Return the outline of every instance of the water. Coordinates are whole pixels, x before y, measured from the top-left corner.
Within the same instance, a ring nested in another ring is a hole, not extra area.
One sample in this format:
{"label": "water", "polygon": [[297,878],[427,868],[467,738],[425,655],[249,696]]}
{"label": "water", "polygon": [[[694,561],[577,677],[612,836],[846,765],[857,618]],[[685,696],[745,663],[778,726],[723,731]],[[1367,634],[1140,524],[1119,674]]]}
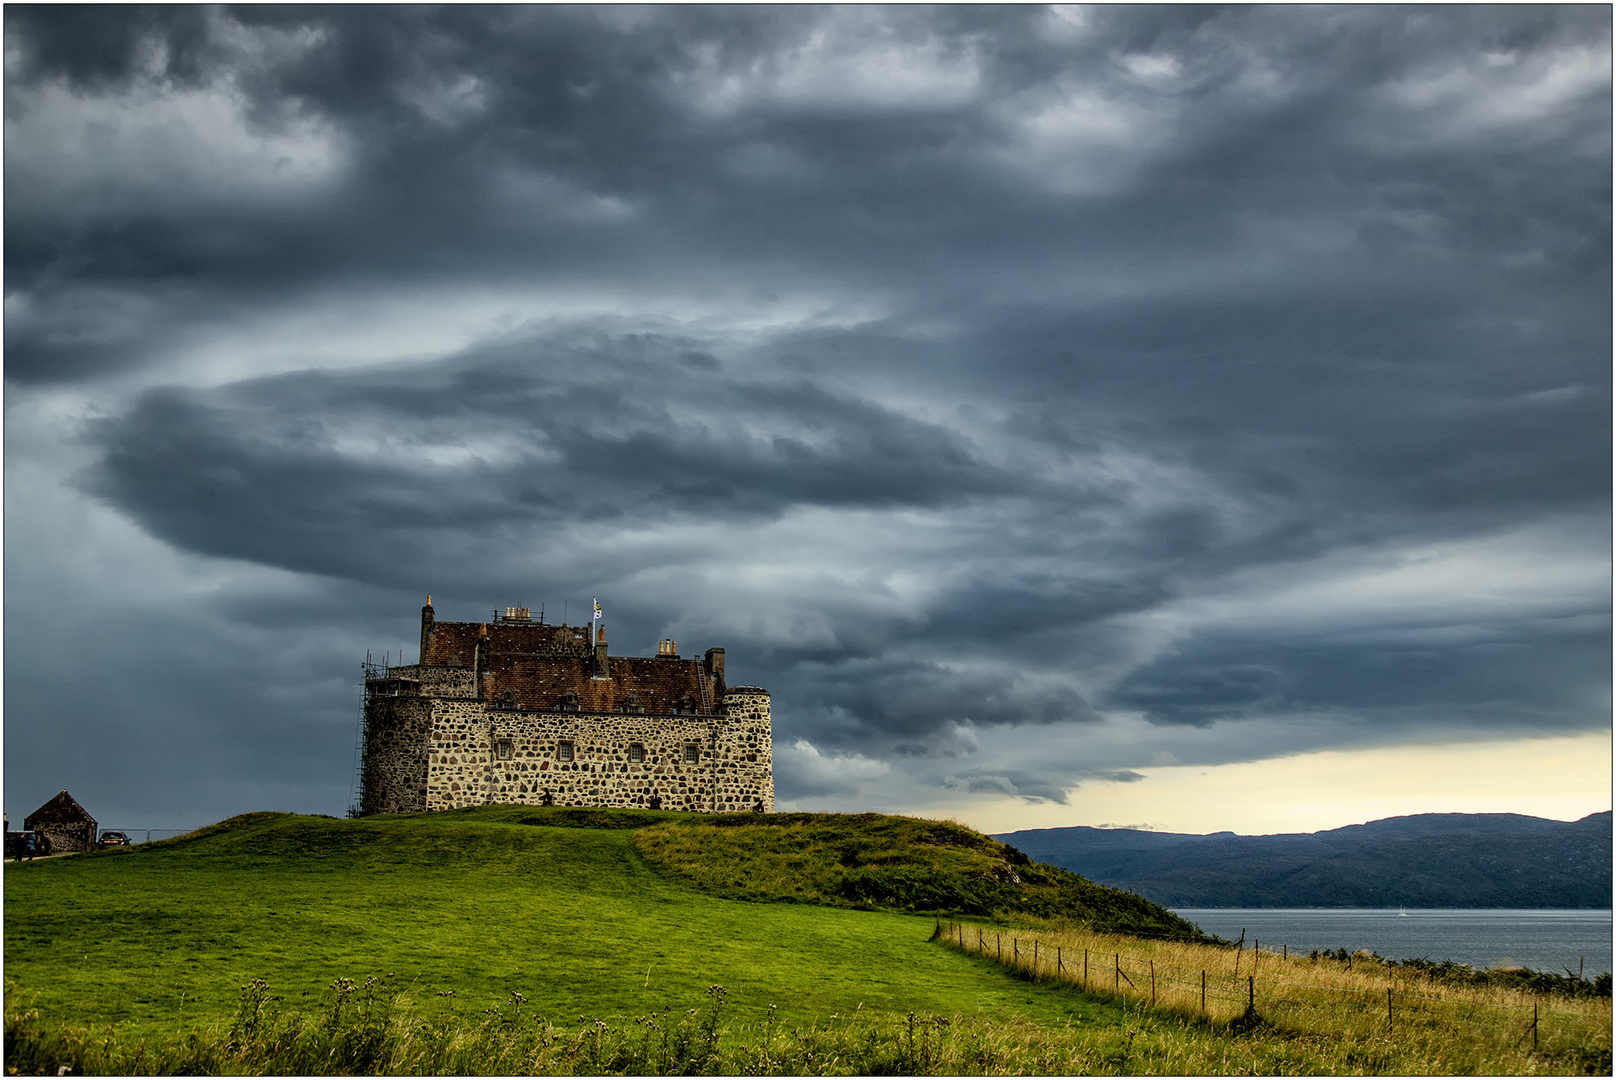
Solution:
{"label": "water", "polygon": [[1245,930],[1247,944],[1260,941],[1262,948],[1304,953],[1314,949],[1366,949],[1390,960],[1425,957],[1433,961],[1449,959],[1476,967],[1518,966],[1557,974],[1576,973],[1581,959],[1586,977],[1612,971],[1612,911],[1604,910],[1522,909],[1182,909],[1175,913],[1199,925],[1203,931],[1233,941]]}

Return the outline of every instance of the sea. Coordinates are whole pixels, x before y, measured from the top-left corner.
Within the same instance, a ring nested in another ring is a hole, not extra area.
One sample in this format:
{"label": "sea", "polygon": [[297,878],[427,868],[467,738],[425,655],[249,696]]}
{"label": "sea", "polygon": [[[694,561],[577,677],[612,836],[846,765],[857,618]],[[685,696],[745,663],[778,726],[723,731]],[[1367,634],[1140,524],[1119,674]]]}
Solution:
{"label": "sea", "polygon": [[1174,912],[1205,931],[1234,942],[1244,931],[1246,942],[1277,951],[1284,945],[1290,952],[1345,948],[1353,952],[1364,948],[1390,960],[1417,958],[1457,961],[1476,968],[1521,967],[1558,974],[1583,972],[1587,978],[1613,971],[1613,926],[1611,910],[1521,909],[1284,909],[1180,908]]}

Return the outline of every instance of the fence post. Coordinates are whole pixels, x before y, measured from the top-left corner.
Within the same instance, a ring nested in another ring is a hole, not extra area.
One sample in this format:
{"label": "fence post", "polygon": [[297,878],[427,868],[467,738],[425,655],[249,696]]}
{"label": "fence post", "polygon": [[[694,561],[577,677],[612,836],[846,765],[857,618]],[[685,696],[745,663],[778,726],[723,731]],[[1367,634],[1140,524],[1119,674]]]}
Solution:
{"label": "fence post", "polygon": [[1035,937],[1033,945],[1033,975],[1036,977],[1038,969],[1038,961],[1039,943]]}
{"label": "fence post", "polygon": [[1062,947],[1057,945],[1057,974],[1062,976],[1064,972],[1062,960]]}
{"label": "fence post", "polygon": [[1013,938],[1013,962],[1015,965],[1019,965],[1019,938]]}
{"label": "fence post", "polygon": [[1248,976],[1248,1012],[1254,1012],[1254,976]]}
{"label": "fence post", "polygon": [[1120,993],[1120,954],[1114,954],[1114,993]]}
{"label": "fence post", "polygon": [[978,952],[980,953],[985,952],[982,929],[979,926],[978,931]]}
{"label": "fence post", "polygon": [[1204,1015],[1206,1009],[1206,973],[1204,968],[1201,973],[1201,1009]]}
{"label": "fence post", "polygon": [[997,931],[996,932],[996,960],[1002,964],[1002,933]]}
{"label": "fence post", "polygon": [[1151,1001],[1153,1008],[1156,1003],[1156,979],[1153,958],[1150,962],[1151,996]]}
{"label": "fence post", "polygon": [[1392,1004],[1392,987],[1387,987],[1387,1006],[1388,1028],[1388,1033],[1392,1033],[1393,1027]]}
{"label": "fence post", "polygon": [[1532,1031],[1534,1052],[1538,1050],[1539,1028],[1539,1005],[1534,1001],[1533,1013]]}
{"label": "fence post", "polygon": [[1083,984],[1086,986],[1088,978],[1089,958],[1089,951],[1086,947],[1084,950],[1083,969]]}

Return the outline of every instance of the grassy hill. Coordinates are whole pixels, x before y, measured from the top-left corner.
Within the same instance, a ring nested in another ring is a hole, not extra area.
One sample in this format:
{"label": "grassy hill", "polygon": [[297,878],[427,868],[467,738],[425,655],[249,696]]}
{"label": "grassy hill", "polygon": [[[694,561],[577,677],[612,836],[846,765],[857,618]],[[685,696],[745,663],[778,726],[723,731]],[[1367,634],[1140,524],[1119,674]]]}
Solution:
{"label": "grassy hill", "polygon": [[[725,984],[733,1012],[758,1017],[773,1003],[807,1016],[859,1010],[1011,1013],[1062,1022],[1095,1007],[1012,980],[926,944],[933,920],[872,907],[901,908],[916,898],[869,888],[871,863],[823,873],[823,852],[851,850],[897,860],[911,830],[943,829],[951,842],[919,845],[891,866],[902,882],[918,881],[930,859],[971,897],[1007,898],[1004,881],[973,883],[978,867],[1005,867],[1002,845],[958,827],[869,815],[830,818],[811,828],[805,814],[759,834],[758,818],[493,806],[425,815],[348,820],[269,813],[244,815],[171,841],[6,867],[6,980],[48,1018],[84,1024],[118,1023],[138,1032],[165,1033],[187,1022],[230,1015],[241,986],[256,978],[292,999],[321,994],[334,980],[395,973],[416,1004],[471,1017],[519,992],[535,1013],[565,1020],[699,1004],[710,984]],[[684,853],[722,851],[732,878],[780,881],[782,843],[811,832],[798,904],[763,904],[723,895]],[[1067,875],[1055,886],[1029,885],[1040,912],[1058,910]],[[636,828],[659,838],[635,845]],[[1065,910],[1078,919],[1090,913],[1074,903]]]}
{"label": "grassy hill", "polygon": [[1100,886],[1060,867],[1038,864],[1013,847],[953,823],[874,814],[789,813],[772,815],[687,816],[636,833],[636,846],[650,861],[671,869],[705,892],[739,899],[770,902],[803,902],[860,908],[984,916],[1009,921],[1054,920],[1148,936],[1197,940],[1203,937],[1193,925],[1138,895]]}
{"label": "grassy hill", "polygon": [[[7,866],[5,885],[5,1068],[27,1074],[465,1074],[890,1073],[1187,1074],[1609,1072],[1608,1003],[1549,1002],[1543,1046],[1523,1043],[1516,1015],[1487,1000],[1491,1028],[1475,1030],[1435,1017],[1393,1041],[1385,1037],[1377,982],[1363,1023],[1283,1027],[1226,1018],[1190,1004],[1156,1009],[1158,961],[1170,993],[1171,951],[1201,973],[1243,959],[1232,950],[1183,943],[1194,932],[1154,905],[1029,861],[1016,850],[952,824],[872,815],[704,815],[486,806],[464,811],[352,821],[271,813],[244,815],[169,842]],[[1039,939],[1067,946],[1066,974],[1026,971]],[[934,940],[931,909],[979,916]],[[1427,981],[1404,987],[1399,1002],[1439,1002],[1443,989]],[[980,924],[996,913],[1036,927],[1003,931]],[[1151,941],[1103,933],[1122,925],[1142,931]],[[1329,973],[1309,968],[1297,976],[1310,983]],[[1266,1004],[1286,987],[1262,985]]]}

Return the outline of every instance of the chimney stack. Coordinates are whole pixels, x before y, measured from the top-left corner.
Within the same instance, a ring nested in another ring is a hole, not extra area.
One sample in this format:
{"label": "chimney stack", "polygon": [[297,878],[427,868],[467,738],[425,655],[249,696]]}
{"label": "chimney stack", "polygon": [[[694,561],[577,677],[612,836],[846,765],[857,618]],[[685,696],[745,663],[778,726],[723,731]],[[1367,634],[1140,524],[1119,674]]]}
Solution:
{"label": "chimney stack", "polygon": [[427,600],[421,611],[421,624],[420,647],[418,663],[424,664],[428,662],[429,648],[434,631],[435,614],[429,594]]}

